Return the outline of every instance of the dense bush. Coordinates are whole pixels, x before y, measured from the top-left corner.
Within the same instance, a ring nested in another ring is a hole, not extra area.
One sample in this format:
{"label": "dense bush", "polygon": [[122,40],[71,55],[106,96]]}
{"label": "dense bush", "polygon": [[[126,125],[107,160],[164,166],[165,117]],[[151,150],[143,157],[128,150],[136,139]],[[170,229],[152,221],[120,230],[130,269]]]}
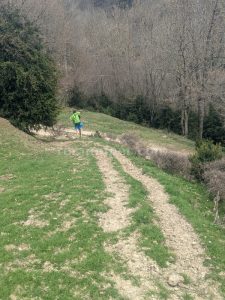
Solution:
{"label": "dense bush", "polygon": [[190,157],[190,161],[192,165],[191,172],[194,177],[202,182],[203,178],[205,164],[222,158],[222,147],[218,144],[214,144],[212,141],[206,140],[202,141],[200,141],[196,143],[196,150],[195,154]]}
{"label": "dense bush", "polygon": [[38,30],[30,22],[20,15],[18,11],[12,11],[8,6],[7,8],[1,7],[0,16],[0,115],[8,119],[14,124],[22,129],[27,131],[31,128],[37,127],[41,125],[51,126],[55,122],[58,110],[55,95],[56,92],[57,78],[56,70],[53,62],[42,48],[41,41]]}
{"label": "dense bush", "polygon": [[178,134],[181,134],[182,130],[181,127],[181,115],[179,111],[174,111],[170,108],[169,107],[165,107],[158,111],[155,122],[154,121],[153,126],[159,129],[166,129],[170,131],[174,132]]}
{"label": "dense bush", "polygon": [[86,105],[86,100],[84,95],[81,91],[77,86],[75,86],[69,91],[68,98],[68,105],[71,107],[75,107],[84,108]]}
{"label": "dense bush", "polygon": [[114,112],[113,108],[113,104],[112,102],[107,95],[103,93],[99,95],[86,96],[77,86],[75,86],[69,91],[68,96],[68,104],[70,107],[85,108],[91,110],[93,110],[99,112],[103,112],[109,114],[113,114]]}
{"label": "dense bush", "polygon": [[206,139],[210,139],[217,143],[220,143],[225,146],[225,130],[222,118],[214,108],[211,104],[208,115],[205,120],[204,125],[203,137]]}

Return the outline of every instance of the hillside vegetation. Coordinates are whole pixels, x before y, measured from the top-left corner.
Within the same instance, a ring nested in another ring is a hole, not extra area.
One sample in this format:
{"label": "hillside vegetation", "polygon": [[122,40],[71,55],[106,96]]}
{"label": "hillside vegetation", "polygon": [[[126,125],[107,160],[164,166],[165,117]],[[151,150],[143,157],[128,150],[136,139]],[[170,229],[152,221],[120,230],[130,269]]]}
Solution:
{"label": "hillside vegetation", "polygon": [[[0,206],[2,213],[0,224],[1,228],[0,281],[0,299],[98,299],[224,299],[219,290],[224,294],[225,279],[224,275],[225,261],[224,249],[225,245],[224,230],[213,223],[213,205],[208,195],[201,186],[164,173],[145,160],[135,156],[122,146],[116,146],[101,139],[92,137],[61,142],[41,142],[15,129],[5,119],[0,119],[1,160],[0,165]],[[86,112],[83,117],[101,122],[101,130],[113,127],[104,123],[104,116]],[[174,288],[171,284],[171,273],[178,272],[180,283]],[[139,130],[138,126],[123,122],[121,133],[126,128]],[[115,132],[122,122],[112,118]],[[173,234],[179,230],[185,230],[185,240],[181,234]],[[149,188],[154,192],[156,203],[149,193]],[[179,224],[170,225],[174,218]],[[189,226],[186,220],[192,224],[194,231]],[[164,197],[168,197],[168,203],[163,201]],[[161,216],[160,210],[167,212]],[[201,271],[195,273],[195,267]],[[61,115],[61,120],[68,117]],[[164,195],[163,186],[168,196]],[[166,205],[164,210],[160,205]],[[170,203],[176,204],[177,209]]]}

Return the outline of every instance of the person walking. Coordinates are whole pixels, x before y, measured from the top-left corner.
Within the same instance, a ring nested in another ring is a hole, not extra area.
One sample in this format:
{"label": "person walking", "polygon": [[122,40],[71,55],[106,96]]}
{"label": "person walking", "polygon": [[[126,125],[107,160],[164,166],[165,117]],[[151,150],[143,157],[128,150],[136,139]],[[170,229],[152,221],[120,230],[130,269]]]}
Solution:
{"label": "person walking", "polygon": [[75,129],[78,133],[81,139],[82,136],[82,132],[83,124],[81,121],[81,113],[78,111],[74,110],[72,115],[71,115],[70,119],[73,123]]}

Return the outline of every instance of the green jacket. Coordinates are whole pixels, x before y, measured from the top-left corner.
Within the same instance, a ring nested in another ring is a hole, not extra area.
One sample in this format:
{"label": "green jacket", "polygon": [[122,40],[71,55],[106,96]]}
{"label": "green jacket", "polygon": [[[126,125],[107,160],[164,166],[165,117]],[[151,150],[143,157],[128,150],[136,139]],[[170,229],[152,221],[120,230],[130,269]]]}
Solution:
{"label": "green jacket", "polygon": [[80,122],[80,112],[78,112],[74,113],[72,116],[71,114],[70,120],[75,124],[81,123]]}

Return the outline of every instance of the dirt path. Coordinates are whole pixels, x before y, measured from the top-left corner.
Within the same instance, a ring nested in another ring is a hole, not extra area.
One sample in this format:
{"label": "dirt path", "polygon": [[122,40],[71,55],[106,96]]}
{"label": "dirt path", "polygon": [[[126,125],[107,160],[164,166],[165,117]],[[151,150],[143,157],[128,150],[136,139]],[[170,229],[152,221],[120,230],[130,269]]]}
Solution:
{"label": "dirt path", "polygon": [[[154,276],[158,268],[155,262],[152,261],[141,252],[138,248],[137,242],[138,240],[138,233],[133,233],[128,239],[120,238],[117,244],[111,245],[105,245],[105,249],[110,253],[119,255],[127,266],[130,274],[140,278],[140,286],[134,286],[130,280],[125,280],[120,276],[113,273],[105,275],[115,282],[117,288],[122,296],[128,299],[136,300],[139,299],[144,299],[145,295],[150,289],[156,291],[153,281]],[[119,230],[124,229],[130,225],[131,219],[131,213],[136,210],[127,207],[129,198],[129,187],[114,167],[112,162],[112,158],[107,155],[107,152],[96,149],[94,152],[97,159],[98,165],[103,177],[106,187],[106,191],[111,195],[105,200],[105,204],[109,206],[109,210],[105,213],[99,215],[99,223],[105,232],[117,232],[119,236],[120,234]],[[152,299],[158,299],[153,297]]]}
{"label": "dirt path", "polygon": [[135,210],[125,207],[128,203],[129,191],[129,187],[125,183],[121,177],[120,177],[118,172],[114,169],[112,163],[110,159],[107,155],[107,153],[101,150],[96,150],[95,153],[101,173],[102,173],[107,192],[111,195],[106,199],[105,203],[110,209],[106,213],[99,215],[99,222],[101,226],[105,232],[111,232],[119,230],[124,228],[128,226],[130,222],[130,214]]}
{"label": "dirt path", "polygon": [[[198,237],[192,227],[178,211],[176,207],[168,202],[168,196],[165,192],[162,186],[154,179],[146,175],[142,174],[142,171],[132,164],[132,162],[118,151],[108,147],[107,148],[120,163],[122,166],[125,172],[143,184],[149,193],[149,199],[159,219],[159,224],[166,239],[166,245],[176,254],[176,262],[164,270],[162,275],[165,279],[176,274],[185,274],[190,278],[192,283],[189,289],[192,295],[196,295],[194,299],[222,299],[218,293],[216,287],[210,284],[210,282],[205,280],[205,275],[209,274],[209,270],[204,266],[205,254],[203,247],[202,247]],[[175,289],[179,290],[178,285]]]}
{"label": "dirt path", "polygon": [[[62,128],[59,126],[54,129],[50,128],[45,129],[41,129],[37,131],[33,130],[33,134],[42,138],[47,138],[62,139],[67,140],[65,139],[74,140],[79,138],[78,133],[72,128],[66,128],[62,127]],[[154,152],[167,152],[174,153],[187,156],[191,154],[191,151],[185,150],[185,149],[177,151],[172,149],[167,148],[167,147],[155,144],[151,142],[145,142],[143,141],[141,142],[145,148],[150,150]],[[109,142],[115,142],[119,144],[123,144],[127,145],[123,140],[123,135],[117,136],[116,135],[113,139],[105,133],[99,132],[94,131],[82,130],[82,136],[85,137],[91,137],[98,136]],[[140,146],[140,141],[139,141],[137,146]]]}

